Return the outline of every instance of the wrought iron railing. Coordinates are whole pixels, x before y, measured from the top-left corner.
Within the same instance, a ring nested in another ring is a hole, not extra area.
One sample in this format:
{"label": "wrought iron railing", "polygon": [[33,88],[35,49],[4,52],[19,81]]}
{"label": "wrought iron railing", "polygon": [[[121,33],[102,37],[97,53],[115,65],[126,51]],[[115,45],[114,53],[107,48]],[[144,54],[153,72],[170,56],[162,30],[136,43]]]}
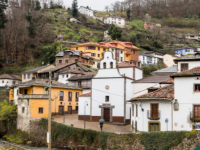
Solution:
{"label": "wrought iron railing", "polygon": [[153,112],[149,110],[147,110],[147,118],[151,120],[159,120],[161,117],[161,111],[160,110],[156,113]]}

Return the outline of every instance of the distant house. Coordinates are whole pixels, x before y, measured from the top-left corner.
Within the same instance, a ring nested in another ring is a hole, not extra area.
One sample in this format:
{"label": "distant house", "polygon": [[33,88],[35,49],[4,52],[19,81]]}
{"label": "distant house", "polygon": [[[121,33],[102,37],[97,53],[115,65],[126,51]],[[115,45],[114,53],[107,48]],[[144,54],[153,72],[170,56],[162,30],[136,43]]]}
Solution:
{"label": "distant house", "polygon": [[175,73],[177,73],[177,65],[173,65],[173,66],[166,68],[155,71],[150,74],[154,75],[171,75]]}
{"label": "distant house", "polygon": [[159,62],[160,61],[163,61],[163,56],[165,55],[157,52],[151,51],[149,51],[144,53],[147,54],[157,58]]}
{"label": "distant house", "polygon": [[82,6],[79,8],[79,11],[80,13],[94,18],[95,20],[94,11],[92,9]]}
{"label": "distant house", "polygon": [[186,47],[184,48],[179,48],[175,50],[175,54],[179,54],[183,56],[190,54],[194,54],[195,53],[195,49],[194,48]]}
{"label": "distant house", "polygon": [[160,24],[150,23],[152,22],[146,22],[145,20],[144,26],[143,24],[144,29],[149,30],[159,29],[160,31],[162,29]]}
{"label": "distant house", "polygon": [[158,58],[145,53],[139,52],[139,60],[140,60],[142,65],[153,65],[158,63]]}
{"label": "distant house", "polygon": [[108,14],[108,16],[104,19],[104,23],[107,24],[113,24],[119,27],[124,28],[126,24],[125,18],[124,18],[120,16],[118,16],[114,14],[115,15]]}
{"label": "distant house", "polygon": [[200,33],[199,35],[193,34],[188,34],[184,36],[186,37],[185,38],[189,40],[199,40],[200,38]]}
{"label": "distant house", "polygon": [[179,58],[178,57],[178,56],[167,54],[165,54],[163,58],[163,61],[166,66],[166,67],[170,67],[174,65],[175,65],[174,60],[175,59]]}
{"label": "distant house", "polygon": [[3,89],[9,88],[10,87],[16,84],[19,84],[21,81],[19,76],[10,74],[2,74],[4,75],[0,75],[0,90]]}

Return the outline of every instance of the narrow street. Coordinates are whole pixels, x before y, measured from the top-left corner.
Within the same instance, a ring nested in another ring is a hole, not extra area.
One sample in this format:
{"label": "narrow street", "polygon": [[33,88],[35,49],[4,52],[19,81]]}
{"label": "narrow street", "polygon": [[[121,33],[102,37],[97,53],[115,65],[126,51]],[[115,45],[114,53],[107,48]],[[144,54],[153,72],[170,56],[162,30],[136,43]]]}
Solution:
{"label": "narrow street", "polygon": [[[131,125],[128,125],[124,126],[121,124],[117,125],[109,124],[105,123],[103,126],[103,131],[109,132],[122,133],[130,133],[132,132]],[[71,125],[72,123],[74,127],[80,128],[84,128],[84,121],[80,120],[78,120],[78,116],[77,114],[73,114],[71,115],[66,115],[65,118],[65,124],[67,125]],[[97,122],[91,122],[87,121],[85,122],[86,126],[86,129],[97,130],[95,131],[100,131],[99,123]],[[61,123],[63,123],[63,116],[53,116],[54,120],[55,121]]]}

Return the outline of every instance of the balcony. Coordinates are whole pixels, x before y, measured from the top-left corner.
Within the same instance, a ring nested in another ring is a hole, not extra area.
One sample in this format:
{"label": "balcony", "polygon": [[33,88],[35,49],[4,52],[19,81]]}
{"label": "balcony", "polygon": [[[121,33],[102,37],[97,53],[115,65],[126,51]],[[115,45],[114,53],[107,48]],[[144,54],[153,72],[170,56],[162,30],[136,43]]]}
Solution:
{"label": "balcony", "polygon": [[25,95],[19,94],[19,99],[49,99],[49,95],[47,94],[29,94]]}
{"label": "balcony", "polygon": [[137,54],[131,54],[130,61],[133,61],[138,62],[139,60],[139,55]]}
{"label": "balcony", "polygon": [[125,53],[128,54],[133,54],[131,51],[131,49],[126,49]]}
{"label": "balcony", "polygon": [[199,121],[200,121],[200,110],[199,112],[197,111],[190,111],[190,120],[192,121],[196,121],[194,120]]}
{"label": "balcony", "polygon": [[156,113],[151,112],[153,111],[147,110],[147,118],[151,120],[159,120],[161,115],[161,111],[160,110]]}

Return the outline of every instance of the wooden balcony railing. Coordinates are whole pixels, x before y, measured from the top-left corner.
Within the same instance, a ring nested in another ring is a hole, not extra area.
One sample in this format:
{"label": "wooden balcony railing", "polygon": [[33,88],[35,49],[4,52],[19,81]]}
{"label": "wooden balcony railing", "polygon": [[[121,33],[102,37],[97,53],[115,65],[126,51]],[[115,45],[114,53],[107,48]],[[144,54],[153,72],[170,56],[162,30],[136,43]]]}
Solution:
{"label": "wooden balcony railing", "polygon": [[159,110],[156,114],[149,110],[147,110],[147,118],[151,120],[159,120],[161,116],[161,111]]}
{"label": "wooden balcony railing", "polygon": [[138,62],[139,60],[139,55],[137,54],[131,54],[131,58],[130,59],[131,61],[135,61]]}
{"label": "wooden balcony railing", "polygon": [[131,51],[131,49],[126,49],[125,53],[128,54],[133,54]]}
{"label": "wooden balcony railing", "polygon": [[48,99],[49,97],[49,95],[47,94],[29,94],[25,95],[19,94],[19,99]]}

